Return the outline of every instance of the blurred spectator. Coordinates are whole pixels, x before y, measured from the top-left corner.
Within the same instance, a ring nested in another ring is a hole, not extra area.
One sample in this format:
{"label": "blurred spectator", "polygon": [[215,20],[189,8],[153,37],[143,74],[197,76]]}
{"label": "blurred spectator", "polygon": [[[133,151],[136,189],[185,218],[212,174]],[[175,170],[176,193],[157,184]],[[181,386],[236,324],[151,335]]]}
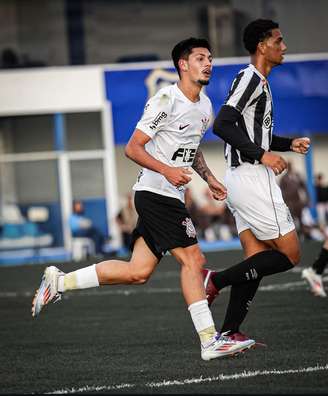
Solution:
{"label": "blurred spectator", "polygon": [[126,201],[116,218],[118,224],[120,229],[123,243],[123,245],[126,249],[130,249],[132,233],[136,225],[138,217],[137,213],[135,209],[133,196],[130,192],[126,196]]}
{"label": "blurred spectator", "polygon": [[1,54],[1,68],[5,69],[18,68],[21,66],[20,63],[19,58],[16,52],[11,48],[4,48]]}
{"label": "blurred spectator", "polygon": [[302,219],[302,215],[303,209],[309,205],[309,197],[307,189],[305,183],[299,173],[294,170],[292,163],[288,160],[288,165],[287,172],[281,177],[280,181],[280,185],[283,197],[286,204],[289,208],[295,223],[295,226],[298,232],[304,233],[304,229]]}
{"label": "blurred spectator", "polygon": [[208,217],[209,227],[207,232],[212,240],[230,240],[233,236],[234,220],[232,215],[225,202],[215,200],[210,189],[206,188],[203,193],[203,197],[200,209],[204,215]]}
{"label": "blurred spectator", "polygon": [[91,238],[94,242],[95,246],[96,254],[103,253],[102,250],[103,238],[100,232],[93,225],[92,220],[84,215],[84,207],[82,202],[76,199],[73,203],[73,211],[69,219],[69,223],[72,235],[72,237],[84,237]]}
{"label": "blurred spectator", "polygon": [[328,223],[328,185],[324,183],[324,177],[322,173],[318,173],[315,178],[315,183],[317,198],[317,205],[318,221],[320,228],[323,232],[326,232],[326,230]]}
{"label": "blurred spectator", "polygon": [[208,240],[209,236],[209,234],[207,231],[207,239],[206,236],[206,230],[208,230],[210,226],[209,219],[200,209],[194,198],[192,194],[192,191],[190,187],[186,187],[185,192],[185,204],[188,211],[195,227],[200,238],[204,238]]}

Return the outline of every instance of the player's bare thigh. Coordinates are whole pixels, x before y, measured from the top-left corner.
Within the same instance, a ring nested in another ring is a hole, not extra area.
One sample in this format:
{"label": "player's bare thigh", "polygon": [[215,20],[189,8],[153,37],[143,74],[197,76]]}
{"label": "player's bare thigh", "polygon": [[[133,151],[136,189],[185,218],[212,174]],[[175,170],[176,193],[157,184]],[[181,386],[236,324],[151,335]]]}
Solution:
{"label": "player's bare thigh", "polygon": [[281,235],[277,238],[270,240],[258,240],[249,228],[239,234],[240,239],[246,258],[251,256],[264,250],[273,249],[277,250],[286,255],[293,264],[296,265],[300,262],[300,249],[298,236],[295,230],[291,231],[283,236]]}

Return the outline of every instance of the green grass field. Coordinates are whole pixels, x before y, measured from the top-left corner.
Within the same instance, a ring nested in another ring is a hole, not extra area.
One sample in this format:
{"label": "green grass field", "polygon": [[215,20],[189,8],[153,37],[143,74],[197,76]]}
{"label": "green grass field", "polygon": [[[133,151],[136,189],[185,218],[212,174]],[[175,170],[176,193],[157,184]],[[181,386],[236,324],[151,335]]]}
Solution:
{"label": "green grass field", "polygon": [[[207,362],[201,361],[199,342],[181,294],[179,283],[179,265],[169,256],[165,257],[149,282],[142,286],[111,286],[67,293],[61,302],[47,306],[38,318],[33,319],[30,314],[32,295],[39,284],[42,273],[46,265],[0,267],[0,393],[41,393],[186,394],[328,394],[328,299],[312,296],[300,275],[302,267],[311,264],[322,245],[318,243],[307,243],[302,246],[302,261],[299,268],[284,274],[274,275],[263,280],[242,330],[257,340],[266,342],[269,347],[255,349],[233,358],[218,359]],[[242,251],[207,253],[209,268],[222,269],[241,260]],[[219,329],[222,322],[229,295],[227,288],[214,302],[212,312]],[[74,264],[68,263],[58,265],[65,273],[89,263]]]}

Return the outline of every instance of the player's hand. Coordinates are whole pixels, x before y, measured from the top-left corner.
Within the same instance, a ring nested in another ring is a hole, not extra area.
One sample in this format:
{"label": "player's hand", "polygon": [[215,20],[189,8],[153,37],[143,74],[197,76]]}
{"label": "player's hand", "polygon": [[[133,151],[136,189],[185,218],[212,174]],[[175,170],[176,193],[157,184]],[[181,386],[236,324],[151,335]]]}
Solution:
{"label": "player's hand", "polygon": [[292,151],[298,153],[302,154],[306,154],[307,153],[311,143],[310,138],[306,137],[302,137],[304,138],[297,138],[293,139],[291,146]]}
{"label": "player's hand", "polygon": [[222,200],[226,199],[227,195],[227,191],[225,186],[221,183],[213,176],[209,176],[208,181],[208,185],[212,193],[213,198],[216,200],[222,201]]}
{"label": "player's hand", "polygon": [[172,184],[177,187],[179,187],[188,183],[191,181],[191,176],[189,176],[193,173],[189,168],[183,167],[167,167],[163,173],[162,173],[165,178]]}
{"label": "player's hand", "polygon": [[260,161],[265,166],[269,167],[274,171],[275,175],[279,175],[281,173],[286,169],[287,169],[287,163],[285,159],[279,155],[269,152],[265,152],[262,157]]}

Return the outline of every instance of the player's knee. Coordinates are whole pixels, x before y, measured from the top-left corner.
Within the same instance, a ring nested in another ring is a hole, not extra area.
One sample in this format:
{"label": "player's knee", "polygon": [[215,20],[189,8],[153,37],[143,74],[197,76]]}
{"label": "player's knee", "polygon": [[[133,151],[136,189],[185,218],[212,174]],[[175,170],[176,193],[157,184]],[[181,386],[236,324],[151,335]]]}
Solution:
{"label": "player's knee", "polygon": [[138,270],[136,271],[131,271],[130,277],[131,281],[132,284],[136,284],[138,285],[145,284],[148,280],[150,276],[150,275],[149,271],[143,270]]}
{"label": "player's knee", "polygon": [[289,260],[291,261],[294,266],[298,265],[300,262],[300,257],[301,259],[300,252],[298,249],[292,252],[288,255]]}
{"label": "player's knee", "polygon": [[192,271],[201,271],[206,262],[206,258],[205,257],[202,253],[198,253],[189,257],[189,259],[184,263],[185,267],[189,268]]}

